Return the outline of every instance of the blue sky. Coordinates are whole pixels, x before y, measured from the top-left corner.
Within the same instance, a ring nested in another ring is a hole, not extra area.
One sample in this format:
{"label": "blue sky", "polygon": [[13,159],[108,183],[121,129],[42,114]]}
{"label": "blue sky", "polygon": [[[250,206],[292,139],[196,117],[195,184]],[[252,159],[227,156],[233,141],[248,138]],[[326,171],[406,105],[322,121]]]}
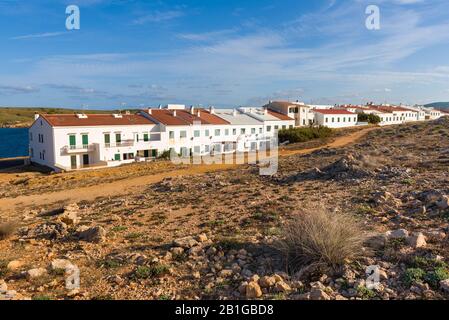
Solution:
{"label": "blue sky", "polygon": [[[173,103],[212,105],[223,107],[243,105],[261,105],[272,99],[297,99],[311,103],[360,103],[369,101],[399,103],[424,103],[449,100],[449,2],[445,0],[385,0],[381,1],[349,0],[319,0],[311,1],[289,0],[239,0],[140,1],[134,0],[44,0],[34,1],[0,0],[0,106],[34,106],[104,108],[122,106],[144,106]],[[78,5],[81,11],[81,30],[65,30],[65,7],[71,4]],[[381,11],[381,29],[373,32],[365,27],[366,7],[372,4],[378,5]]]}

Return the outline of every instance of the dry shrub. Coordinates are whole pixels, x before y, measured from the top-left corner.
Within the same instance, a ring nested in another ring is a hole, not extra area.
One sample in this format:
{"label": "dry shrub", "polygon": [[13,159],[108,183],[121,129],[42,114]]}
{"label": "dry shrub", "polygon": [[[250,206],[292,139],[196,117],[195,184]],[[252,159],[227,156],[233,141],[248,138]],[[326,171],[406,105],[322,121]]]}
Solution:
{"label": "dry shrub", "polygon": [[6,239],[14,233],[16,229],[16,224],[12,222],[9,222],[5,223],[0,223],[0,240]]}
{"label": "dry shrub", "polygon": [[319,208],[296,215],[293,220],[286,225],[283,231],[283,238],[278,247],[285,256],[290,271],[295,272],[303,270],[310,267],[331,267],[335,269],[343,264],[347,260],[354,260],[361,251],[364,238],[360,224],[353,216],[343,213],[330,213],[323,209]]}

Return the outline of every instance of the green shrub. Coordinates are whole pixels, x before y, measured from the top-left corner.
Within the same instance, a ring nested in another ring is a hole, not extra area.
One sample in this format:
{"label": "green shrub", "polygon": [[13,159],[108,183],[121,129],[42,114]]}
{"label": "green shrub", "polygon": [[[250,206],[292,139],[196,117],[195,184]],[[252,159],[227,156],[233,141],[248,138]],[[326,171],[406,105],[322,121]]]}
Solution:
{"label": "green shrub", "polygon": [[292,143],[296,143],[309,141],[315,139],[322,139],[330,137],[334,134],[334,130],[330,128],[323,126],[317,127],[310,127],[294,128],[282,130],[279,130],[278,135],[280,143],[287,142]]}
{"label": "green shrub", "polygon": [[381,122],[381,118],[379,116],[372,114],[365,114],[363,113],[358,115],[358,121],[361,122],[367,122],[371,124],[377,124]]}
{"label": "green shrub", "polygon": [[368,287],[363,286],[359,286],[357,289],[357,293],[360,298],[365,299],[365,300],[374,298],[376,295],[376,294],[373,290],[366,288]]}
{"label": "green shrub", "polygon": [[439,287],[439,283],[444,280],[449,279],[449,270],[446,268],[442,267],[438,267],[433,271],[426,274],[425,278],[425,282],[426,282],[432,287],[436,289]]}
{"label": "green shrub", "polygon": [[423,269],[419,268],[411,268],[407,269],[404,275],[404,282],[407,286],[411,286],[413,284],[417,282],[421,282],[423,279],[425,275],[425,271]]}
{"label": "green shrub", "polygon": [[165,274],[169,272],[169,267],[165,265],[161,264],[155,264],[157,265],[147,266],[140,266],[135,270],[134,275],[133,277],[137,279],[146,279],[156,277]]}

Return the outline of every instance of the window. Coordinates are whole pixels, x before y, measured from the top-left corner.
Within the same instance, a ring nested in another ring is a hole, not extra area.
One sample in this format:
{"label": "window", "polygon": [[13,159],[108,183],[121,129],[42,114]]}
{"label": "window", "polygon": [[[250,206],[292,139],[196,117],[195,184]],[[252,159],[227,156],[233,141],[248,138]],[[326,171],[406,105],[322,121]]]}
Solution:
{"label": "window", "polygon": [[34,155],[34,151],[33,148],[30,148],[30,155],[33,159]]}
{"label": "window", "polygon": [[[76,147],[76,136],[74,135],[69,135],[69,141],[70,149],[75,149]],[[39,141],[40,139],[40,134],[39,136]]]}
{"label": "window", "polygon": [[187,136],[187,131],[183,131],[185,130],[181,131],[180,132],[180,138],[186,138]]}
{"label": "window", "polygon": [[328,122],[328,118],[326,116],[325,121],[327,124]]}
{"label": "window", "polygon": [[116,161],[120,161],[121,159],[121,155],[119,154],[115,154],[114,157],[115,162]]}
{"label": "window", "polygon": [[116,136],[116,143],[120,144],[121,142],[121,135],[122,134],[118,133],[114,136]]}
{"label": "window", "polygon": [[148,142],[149,141],[149,137],[148,133],[144,133],[143,138],[145,142]]}
{"label": "window", "polygon": [[106,147],[109,147],[110,145],[110,134],[108,133],[106,134],[104,134],[104,142]]}
{"label": "window", "polygon": [[242,135],[246,133],[246,129],[244,127],[243,129],[242,127],[241,132]]}
{"label": "window", "polygon": [[204,150],[207,154],[208,153],[210,152],[210,146],[209,145],[205,145]]}
{"label": "window", "polygon": [[286,125],[283,125],[282,128],[284,131],[286,129]]}
{"label": "window", "polygon": [[201,152],[201,147],[199,146],[194,146],[194,154],[199,155]]}
{"label": "window", "polygon": [[237,135],[237,129],[234,128],[233,131],[233,135]]}
{"label": "window", "polygon": [[225,129],[225,136],[229,136],[229,129]]}
{"label": "window", "polygon": [[346,117],[343,117],[343,122],[346,122]]}
{"label": "window", "polygon": [[271,132],[271,126],[267,126],[266,128],[267,132]]}
{"label": "window", "polygon": [[33,136],[31,131],[29,134],[29,137],[30,141],[33,141]]}
{"label": "window", "polygon": [[335,118],[333,116],[332,119],[331,123],[332,121],[332,123],[335,122]]}
{"label": "window", "polygon": [[293,127],[295,126],[291,125],[290,124],[289,129],[293,129]]}
{"label": "window", "polygon": [[175,139],[175,132],[173,131],[169,131],[169,139]]}
{"label": "window", "polygon": [[194,133],[194,137],[198,138],[199,136],[200,138],[200,130],[195,130]]}
{"label": "window", "polygon": [[190,156],[189,155],[189,151],[187,147],[181,147],[180,152],[181,150],[181,156],[186,157]]}
{"label": "window", "polygon": [[256,133],[256,129],[255,128],[251,128],[251,134],[255,134]]}
{"label": "window", "polygon": [[338,117],[337,120],[338,124],[340,121],[340,117]]}
{"label": "window", "polygon": [[262,134],[263,133],[263,129],[261,128],[259,128],[259,134]]}
{"label": "window", "polygon": [[278,130],[279,128],[278,124],[277,126],[276,124],[274,127],[275,130]]}
{"label": "window", "polygon": [[45,150],[43,150],[42,155],[42,160],[45,160]]}
{"label": "window", "polygon": [[215,136],[220,136],[221,132],[220,133],[220,129],[215,129]]}
{"label": "window", "polygon": [[87,134],[83,134],[82,137],[82,141],[83,147],[84,149],[88,148],[89,141],[88,136]]}
{"label": "window", "polygon": [[205,136],[208,137],[210,136],[210,132],[207,128],[207,130],[205,130]]}

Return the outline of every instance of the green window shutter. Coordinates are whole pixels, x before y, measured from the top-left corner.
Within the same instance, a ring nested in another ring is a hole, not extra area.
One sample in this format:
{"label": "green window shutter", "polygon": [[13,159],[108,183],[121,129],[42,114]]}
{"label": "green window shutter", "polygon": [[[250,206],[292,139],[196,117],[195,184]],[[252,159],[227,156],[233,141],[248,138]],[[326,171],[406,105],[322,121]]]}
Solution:
{"label": "green window shutter", "polygon": [[84,145],[88,145],[89,143],[88,135],[82,135],[82,144]]}
{"label": "green window shutter", "polygon": [[157,150],[152,150],[152,157],[157,157]]}
{"label": "green window shutter", "polygon": [[75,135],[71,135],[70,134],[69,139],[70,146],[76,146],[76,137]]}
{"label": "green window shutter", "polygon": [[104,137],[105,144],[110,144],[110,134],[105,134]]}
{"label": "green window shutter", "polygon": [[147,142],[149,141],[149,136],[146,132],[144,135],[144,141]]}
{"label": "green window shutter", "polygon": [[120,161],[121,159],[121,155],[119,154],[115,154],[115,159],[116,161]]}
{"label": "green window shutter", "polygon": [[119,143],[121,142],[121,134],[116,134],[116,142]]}

